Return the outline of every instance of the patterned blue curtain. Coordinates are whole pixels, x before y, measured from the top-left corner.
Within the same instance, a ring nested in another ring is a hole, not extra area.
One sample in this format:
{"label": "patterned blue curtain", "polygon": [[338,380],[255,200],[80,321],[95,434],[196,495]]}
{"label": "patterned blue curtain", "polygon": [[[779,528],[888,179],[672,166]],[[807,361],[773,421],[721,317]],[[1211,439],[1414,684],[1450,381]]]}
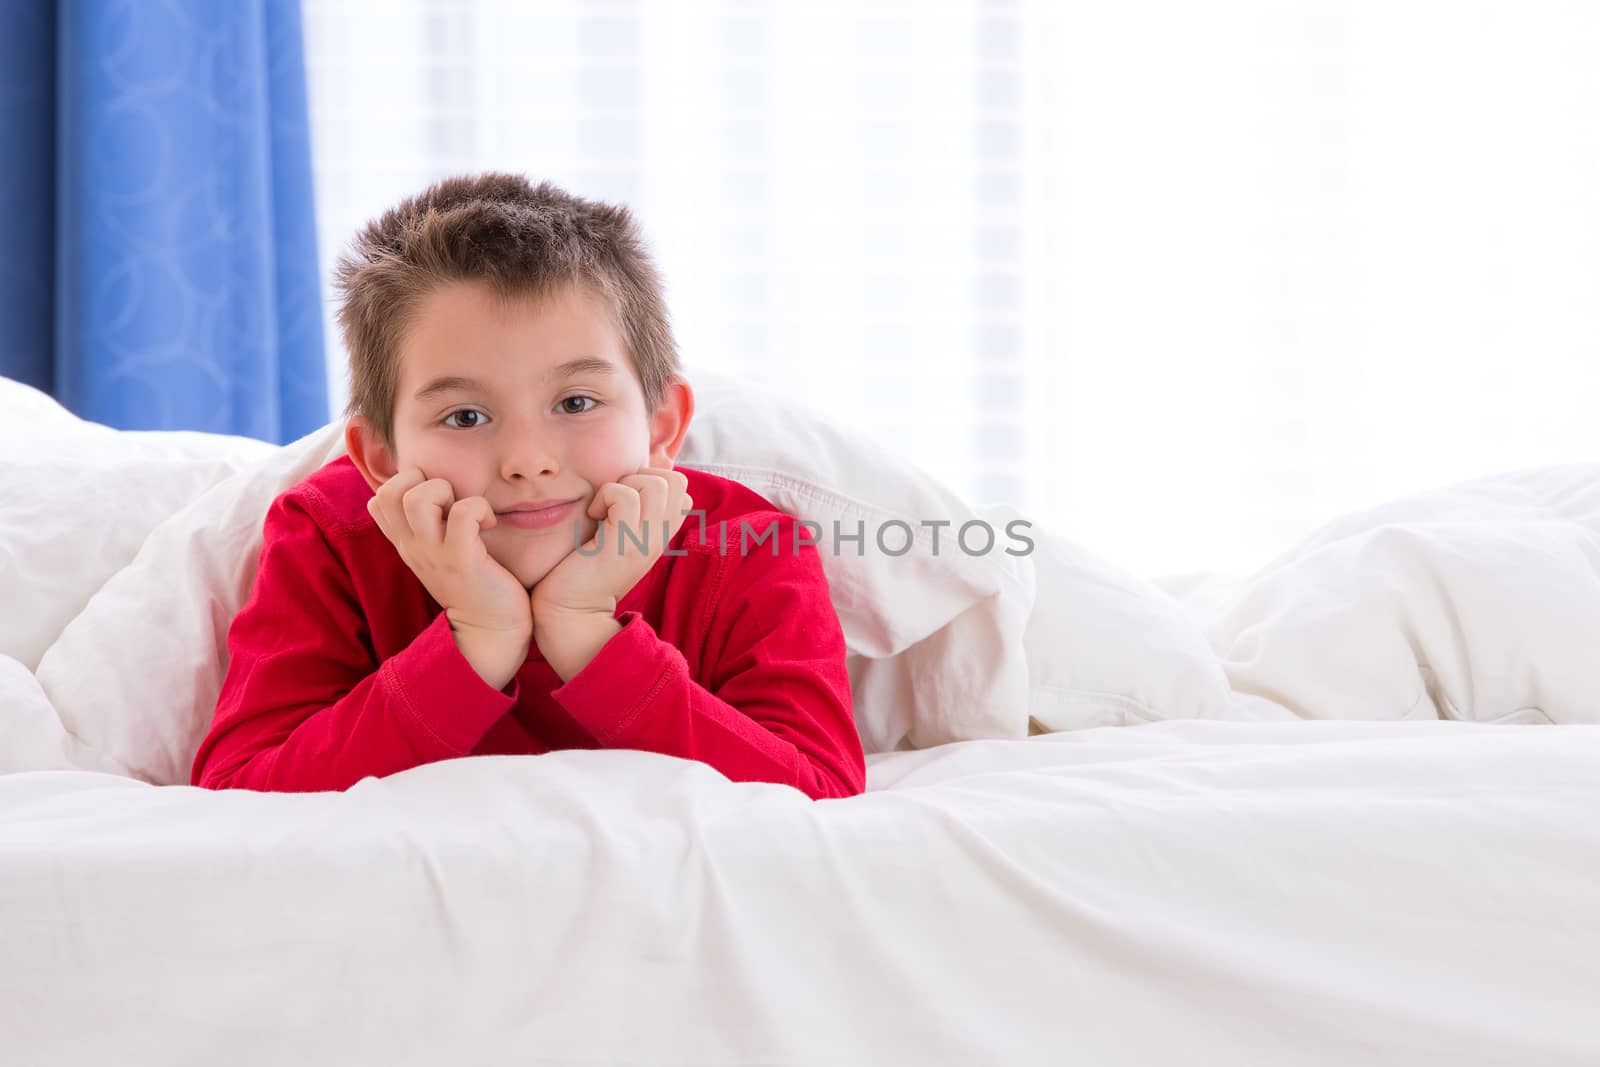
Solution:
{"label": "patterned blue curtain", "polygon": [[50,393],[82,418],[124,429],[180,429],[244,435],[282,444],[329,422],[299,0],[0,0],[0,192],[7,222],[0,230],[0,373]]}

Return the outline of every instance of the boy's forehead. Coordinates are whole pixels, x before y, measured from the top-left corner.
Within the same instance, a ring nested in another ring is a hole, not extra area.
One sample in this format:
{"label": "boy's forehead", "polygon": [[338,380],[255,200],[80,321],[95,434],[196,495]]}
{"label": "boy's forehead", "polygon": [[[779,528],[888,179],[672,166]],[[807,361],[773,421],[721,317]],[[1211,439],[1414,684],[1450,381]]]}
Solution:
{"label": "boy's forehead", "polygon": [[502,384],[555,384],[579,376],[615,378],[629,373],[628,361],[605,303],[573,287],[541,297],[498,298],[483,285],[454,285],[429,296],[399,349],[401,396],[423,402],[450,389],[476,388],[484,392]]}

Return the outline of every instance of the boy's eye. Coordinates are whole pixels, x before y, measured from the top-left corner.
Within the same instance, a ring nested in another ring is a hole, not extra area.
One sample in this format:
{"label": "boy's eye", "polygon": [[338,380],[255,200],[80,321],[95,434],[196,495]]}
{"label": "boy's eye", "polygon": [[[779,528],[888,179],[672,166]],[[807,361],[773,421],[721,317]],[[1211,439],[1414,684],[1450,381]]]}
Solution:
{"label": "boy's eye", "polygon": [[450,423],[450,420],[460,416],[469,415],[467,416],[481,417],[481,413],[473,409],[461,409],[445,416],[444,421],[455,428],[466,429],[476,428],[476,423],[470,425],[462,426],[458,424]]}
{"label": "boy's eye", "polygon": [[563,399],[560,403],[564,412],[571,414],[579,414],[591,409],[587,407],[579,407],[576,410],[569,406],[575,402],[579,404],[597,404],[599,402],[590,397],[574,395]]}

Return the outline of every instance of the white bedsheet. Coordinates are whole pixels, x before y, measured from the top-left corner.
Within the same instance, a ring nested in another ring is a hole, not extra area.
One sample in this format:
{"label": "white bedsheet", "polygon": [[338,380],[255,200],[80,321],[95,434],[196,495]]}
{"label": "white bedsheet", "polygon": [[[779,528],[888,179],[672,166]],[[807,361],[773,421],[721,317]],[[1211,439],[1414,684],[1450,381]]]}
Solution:
{"label": "white bedsheet", "polygon": [[705,766],[646,753],[589,751],[451,761],[360,784],[345,794],[279,795],[157,787],[118,776],[68,771],[0,775],[0,1057],[9,1063],[452,1064],[1327,1064],[1588,1066],[1600,1062],[1600,727],[1434,723],[1164,723],[872,756],[868,795],[814,804],[787,787],[730,783]]}

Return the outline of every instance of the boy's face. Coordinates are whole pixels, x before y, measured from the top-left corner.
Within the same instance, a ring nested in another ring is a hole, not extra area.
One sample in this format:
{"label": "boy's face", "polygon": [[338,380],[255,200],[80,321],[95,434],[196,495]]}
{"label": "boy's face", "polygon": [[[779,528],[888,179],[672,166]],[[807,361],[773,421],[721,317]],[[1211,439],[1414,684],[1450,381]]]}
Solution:
{"label": "boy's face", "polygon": [[[674,382],[656,412],[647,412],[642,389],[605,303],[585,288],[570,286],[542,297],[500,302],[485,283],[472,281],[445,285],[425,298],[401,344],[392,454],[379,444],[363,418],[352,418],[346,432],[350,455],[374,490],[400,469],[417,467],[429,478],[444,478],[457,499],[484,496],[497,513],[525,502],[577,501],[566,520],[545,528],[518,528],[503,518],[481,534],[488,552],[530,589],[599,526],[585,512],[598,489],[648,466],[671,467],[692,413],[692,396],[686,383]],[[449,376],[476,382],[430,393],[428,387]]]}

